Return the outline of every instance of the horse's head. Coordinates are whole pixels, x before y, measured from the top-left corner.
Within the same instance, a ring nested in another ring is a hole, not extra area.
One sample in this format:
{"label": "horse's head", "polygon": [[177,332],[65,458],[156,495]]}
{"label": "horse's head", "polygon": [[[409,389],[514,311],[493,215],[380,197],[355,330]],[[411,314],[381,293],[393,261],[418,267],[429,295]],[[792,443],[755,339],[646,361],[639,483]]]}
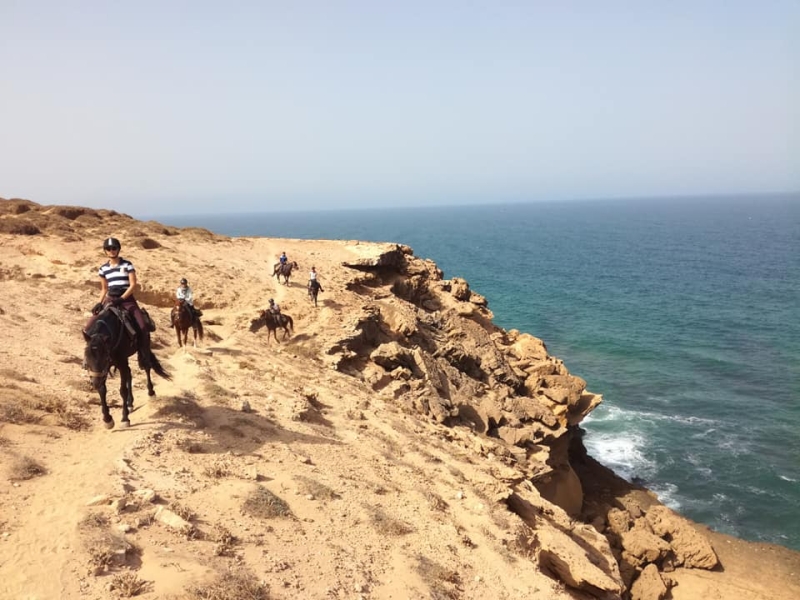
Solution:
{"label": "horse's head", "polygon": [[84,332],[84,337],[86,344],[84,355],[84,365],[89,375],[96,379],[107,377],[111,364],[111,350],[109,340],[106,336],[97,333],[90,335]]}
{"label": "horse's head", "polygon": [[250,328],[249,328],[251,332],[256,332],[265,326],[267,317],[267,310],[260,310],[257,318],[251,320]]}

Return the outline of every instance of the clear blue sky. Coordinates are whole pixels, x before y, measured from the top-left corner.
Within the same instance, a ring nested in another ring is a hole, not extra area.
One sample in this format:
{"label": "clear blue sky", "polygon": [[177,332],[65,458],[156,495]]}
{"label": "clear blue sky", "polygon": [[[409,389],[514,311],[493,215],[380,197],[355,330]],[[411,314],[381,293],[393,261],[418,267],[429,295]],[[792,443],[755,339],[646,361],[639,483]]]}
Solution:
{"label": "clear blue sky", "polygon": [[800,190],[800,3],[796,1],[471,2],[467,1],[112,2],[0,0],[0,197],[27,197],[43,204],[73,204],[112,208],[133,214],[252,211],[259,209],[485,203],[503,201]]}

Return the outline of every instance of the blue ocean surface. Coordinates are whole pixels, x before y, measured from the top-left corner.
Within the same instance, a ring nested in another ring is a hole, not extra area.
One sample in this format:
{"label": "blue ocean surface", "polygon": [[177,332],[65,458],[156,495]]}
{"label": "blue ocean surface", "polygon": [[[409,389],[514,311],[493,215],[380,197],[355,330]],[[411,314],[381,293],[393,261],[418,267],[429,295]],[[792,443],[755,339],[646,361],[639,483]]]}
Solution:
{"label": "blue ocean surface", "polygon": [[[589,453],[627,479],[638,478],[677,511],[714,529],[750,540],[771,542],[800,550],[800,195],[565,202],[486,206],[151,217],[174,226],[200,226],[224,235],[389,241],[410,245],[417,256],[433,259],[448,277],[460,276],[488,299],[498,325],[528,332],[544,340],[550,353],[563,359],[572,373],[587,380],[589,390],[604,394],[604,403],[583,423]],[[265,269],[274,260],[264,256]]]}

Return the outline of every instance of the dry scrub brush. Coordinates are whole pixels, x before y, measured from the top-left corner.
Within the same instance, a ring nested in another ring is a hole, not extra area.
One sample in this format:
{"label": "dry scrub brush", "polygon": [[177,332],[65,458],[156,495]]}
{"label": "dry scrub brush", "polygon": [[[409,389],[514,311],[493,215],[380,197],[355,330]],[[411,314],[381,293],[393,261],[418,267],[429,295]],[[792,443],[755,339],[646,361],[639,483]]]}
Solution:
{"label": "dry scrub brush", "polygon": [[114,575],[109,585],[110,590],[116,592],[118,596],[127,598],[136,596],[148,589],[149,583],[139,578],[137,574],[131,571],[125,571],[125,572]]}
{"label": "dry scrub brush", "polygon": [[195,585],[188,589],[178,600],[270,600],[269,587],[263,582],[258,581],[252,573],[241,570],[236,571],[229,571],[221,574],[213,581],[206,584]]}
{"label": "dry scrub brush", "polygon": [[292,512],[286,502],[266,488],[259,485],[254,490],[249,493],[244,502],[242,508],[243,512],[255,517],[263,518],[267,519],[271,518],[292,516]]}
{"label": "dry scrub brush", "polygon": [[293,478],[299,483],[299,490],[303,493],[312,495],[315,499],[330,500],[334,500],[340,497],[336,492],[329,487],[317,481],[307,477],[298,475]]}
{"label": "dry scrub brush", "polygon": [[15,456],[11,461],[7,468],[7,475],[9,480],[14,481],[19,481],[28,480],[46,474],[46,468],[37,461],[27,456]]}

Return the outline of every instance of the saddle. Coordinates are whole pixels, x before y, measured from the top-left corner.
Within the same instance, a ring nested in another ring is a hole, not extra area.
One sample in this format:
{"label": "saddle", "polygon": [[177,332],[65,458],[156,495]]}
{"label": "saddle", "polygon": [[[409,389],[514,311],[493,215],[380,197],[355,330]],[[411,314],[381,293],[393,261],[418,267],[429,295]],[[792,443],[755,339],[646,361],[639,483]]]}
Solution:
{"label": "saddle", "polygon": [[136,343],[138,334],[138,327],[127,310],[110,305],[109,305],[104,309],[111,312],[121,321],[126,331],[131,342]]}

